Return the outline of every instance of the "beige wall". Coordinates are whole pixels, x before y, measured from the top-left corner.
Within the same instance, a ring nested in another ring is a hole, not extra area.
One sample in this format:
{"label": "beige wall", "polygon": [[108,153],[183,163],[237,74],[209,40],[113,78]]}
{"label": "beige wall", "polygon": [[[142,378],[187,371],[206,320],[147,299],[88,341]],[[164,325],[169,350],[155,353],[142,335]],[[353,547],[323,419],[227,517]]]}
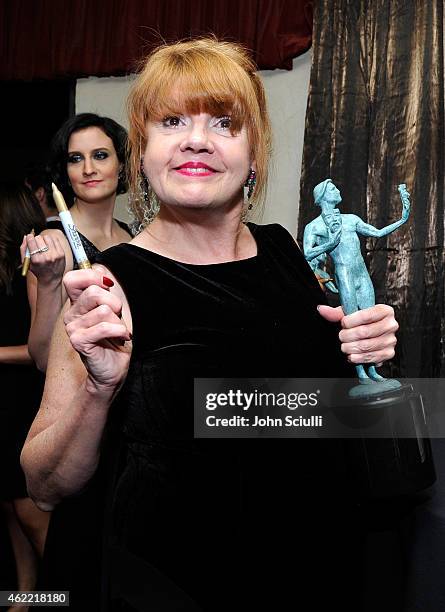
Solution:
{"label": "beige wall", "polygon": [[[295,235],[298,215],[300,170],[303,141],[305,116],[311,59],[310,52],[294,60],[292,71],[277,70],[260,72],[265,86],[274,135],[274,153],[270,173],[270,182],[265,207],[261,219],[262,223],[279,222]],[[129,86],[134,76],[124,77],[96,78],[78,79],[76,90],[76,112],[94,112],[111,117],[126,126],[125,102]],[[126,196],[118,196],[117,217],[126,220]]]}

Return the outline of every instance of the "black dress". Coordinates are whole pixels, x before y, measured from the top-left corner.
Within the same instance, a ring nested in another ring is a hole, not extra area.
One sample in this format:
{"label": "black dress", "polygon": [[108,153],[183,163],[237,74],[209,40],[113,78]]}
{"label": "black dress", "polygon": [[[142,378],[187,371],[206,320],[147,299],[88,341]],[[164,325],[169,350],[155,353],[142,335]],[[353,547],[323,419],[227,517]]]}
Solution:
{"label": "black dress", "polygon": [[266,605],[275,610],[323,610],[339,603],[343,610],[357,610],[355,570],[360,566],[360,537],[342,441],[332,440],[260,439],[193,439],[193,377],[329,377],[354,375],[340,351],[337,327],[323,320],[315,306],[326,301],[314,276],[291,236],[279,225],[259,226],[248,224],[258,245],[258,255],[245,260],[209,265],[193,265],[178,262],[128,243],[104,251],[97,259],[113,272],[127,296],[133,319],[133,351],[128,377],[110,416],[102,463],[107,482],[103,538],[102,611],[250,610]]}
{"label": "black dress", "polygon": [[[20,466],[20,454],[28,432],[39,406],[43,388],[44,377],[34,365],[20,365],[0,364],[0,382],[2,393],[2,400],[0,404],[0,461],[1,465],[0,476],[0,499],[10,500],[27,496],[25,478]],[[7,294],[5,288],[0,288],[0,309],[2,324],[0,328],[0,346],[15,346],[27,344],[30,325],[30,310],[27,296],[26,279],[21,276],[21,269],[17,269],[13,280],[11,294]]]}
{"label": "black dress", "polygon": [[315,377],[354,376],[339,349],[338,328],[322,319],[315,306],[325,301],[313,274],[291,236],[279,225],[259,226],[249,224],[258,246],[258,255],[245,260],[211,265],[183,264],[130,244],[118,245],[98,255],[96,261],[105,264],[119,280],[129,301],[133,323],[133,351],[127,380],[110,411],[99,468],[84,492],[60,504],[56,509],[47,554],[46,579],[39,588],[70,590],[70,609],[107,612],[154,611],[244,611],[266,606],[275,611],[300,610],[307,612],[329,609],[337,602],[344,610],[357,611],[355,570],[360,566],[360,535],[341,441],[281,439],[193,439],[193,377]]}
{"label": "black dress", "polygon": [[[74,609],[85,611],[98,609],[101,548],[100,532],[103,519],[103,482],[98,471],[86,491],[67,500],[58,506],[52,514],[46,539],[44,555],[37,586],[41,590],[70,590]],[[94,264],[101,251],[79,231],[79,235],[90,263]],[[47,223],[47,229],[58,229],[65,233],[61,221],[55,220]],[[131,236],[130,228],[123,222],[116,220],[120,227]],[[73,255],[73,269],[78,269],[78,265]]]}
{"label": "black dress", "polygon": [[[88,239],[82,233],[78,232],[81,241],[85,251],[87,258],[90,263],[94,263],[97,255],[100,253],[99,249]],[[66,235],[63,226],[62,222],[59,220],[54,220],[47,222],[46,229],[57,229],[61,231]],[[124,229],[132,238],[132,235],[128,225],[116,219],[116,221],[121,228]],[[74,270],[78,269],[78,265],[73,252],[73,268]]]}

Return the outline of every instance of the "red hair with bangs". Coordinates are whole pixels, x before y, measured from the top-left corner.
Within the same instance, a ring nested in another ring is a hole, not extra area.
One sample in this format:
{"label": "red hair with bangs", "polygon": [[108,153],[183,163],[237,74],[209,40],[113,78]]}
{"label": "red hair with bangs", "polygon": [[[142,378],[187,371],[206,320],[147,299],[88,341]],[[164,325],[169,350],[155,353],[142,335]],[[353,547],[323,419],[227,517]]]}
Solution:
{"label": "red hair with bangs", "polygon": [[132,192],[132,208],[138,220],[143,223],[143,204],[138,197],[141,155],[146,146],[147,121],[159,121],[167,115],[208,113],[216,117],[231,115],[231,131],[235,133],[246,127],[252,157],[256,163],[257,182],[252,199],[254,203],[263,201],[267,183],[268,166],[271,149],[271,132],[264,90],[255,65],[244,48],[238,44],[218,40],[212,36],[163,45],[154,50],[143,63],[142,69],[131,90],[128,101],[129,133],[130,188]]}

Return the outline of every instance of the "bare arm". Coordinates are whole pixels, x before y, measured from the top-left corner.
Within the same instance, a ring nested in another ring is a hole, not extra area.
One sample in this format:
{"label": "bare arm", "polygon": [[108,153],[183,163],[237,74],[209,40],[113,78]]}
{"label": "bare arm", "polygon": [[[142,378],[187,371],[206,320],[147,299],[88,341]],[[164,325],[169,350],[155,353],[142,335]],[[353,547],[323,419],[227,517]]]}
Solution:
{"label": "bare arm", "polygon": [[402,204],[402,214],[400,220],[381,229],[378,229],[371,225],[364,222],[357,216],[356,232],[365,236],[379,238],[388,235],[397,229],[408,220],[410,213],[410,204],[409,193],[406,189],[406,185],[402,184],[398,188]]}
{"label": "bare arm", "polygon": [[[67,275],[78,275],[68,290],[72,303],[76,290],[79,296],[70,307],[66,306],[57,323],[51,346],[46,383],[40,409],[27,437],[22,453],[21,462],[26,475],[29,493],[41,510],[50,510],[64,497],[80,491],[87,483],[95,472],[99,459],[101,441],[110,406],[126,375],[130,353],[128,329],[117,315],[122,307],[122,300],[105,289],[97,270],[71,272]],[[121,345],[111,344],[109,338],[120,338]],[[86,291],[77,291],[80,287]],[[87,283],[82,284],[86,277]]]}
{"label": "bare arm", "polygon": [[31,265],[27,280],[28,296],[31,312],[31,325],[28,340],[29,351],[37,366],[42,372],[46,371],[52,334],[57,320],[67,296],[62,283],[63,274],[72,269],[73,265],[72,253],[67,240],[59,230],[45,230],[41,235],[34,237],[28,234],[28,244],[30,251],[34,250],[43,246],[48,246],[49,250],[44,253],[33,255],[31,259]]}
{"label": "bare arm", "polygon": [[32,364],[33,361],[28,351],[28,345],[18,345],[16,346],[4,346],[0,347],[0,364],[27,365]]}
{"label": "bare arm", "polygon": [[357,233],[369,237],[381,238],[391,233],[397,229],[406,222],[406,219],[400,219],[400,220],[381,229],[375,227],[360,220],[357,222],[356,229]]}

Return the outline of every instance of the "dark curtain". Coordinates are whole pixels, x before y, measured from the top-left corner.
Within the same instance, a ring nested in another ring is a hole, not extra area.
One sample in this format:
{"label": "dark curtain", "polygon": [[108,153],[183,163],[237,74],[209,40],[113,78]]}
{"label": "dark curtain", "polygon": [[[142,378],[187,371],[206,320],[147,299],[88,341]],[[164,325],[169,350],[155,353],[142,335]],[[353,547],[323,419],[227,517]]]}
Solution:
{"label": "dark curtain", "polygon": [[313,203],[312,189],[317,183],[328,177],[332,178],[342,192],[341,212],[358,214],[361,218],[380,228],[400,218],[401,205],[397,189],[398,183],[406,183],[411,194],[412,207],[410,220],[392,235],[379,240],[368,239],[363,245],[366,261],[376,289],[376,301],[394,306],[400,326],[397,353],[392,365],[392,374],[402,376],[437,376],[445,374],[444,345],[444,92],[444,27],[443,0],[317,0],[314,5],[313,59],[304,144],[299,223],[299,238],[303,234],[304,226],[320,213]]}
{"label": "dark curtain", "polygon": [[0,5],[0,79],[51,79],[95,75],[100,76],[125,74],[134,71],[137,62],[142,55],[161,42],[211,32],[228,39],[243,42],[251,51],[260,68],[292,68],[292,59],[307,50],[311,44],[312,18],[312,0],[1,0]]}

